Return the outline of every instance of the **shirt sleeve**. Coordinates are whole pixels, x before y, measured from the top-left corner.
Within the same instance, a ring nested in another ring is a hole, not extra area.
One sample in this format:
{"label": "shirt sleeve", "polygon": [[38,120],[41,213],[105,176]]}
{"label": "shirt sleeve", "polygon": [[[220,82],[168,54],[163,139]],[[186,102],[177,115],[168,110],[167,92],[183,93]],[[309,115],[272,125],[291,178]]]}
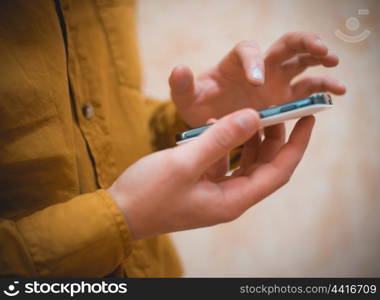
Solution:
{"label": "shirt sleeve", "polygon": [[102,277],[110,273],[126,258],[130,255],[132,241],[127,224],[115,202],[107,191],[101,189],[93,193],[84,194],[73,198],[66,202],[53,205],[17,220],[0,218],[0,276],[51,277]]}
{"label": "shirt sleeve", "polygon": [[149,98],[146,98],[146,106],[150,119],[149,127],[153,136],[152,143],[154,150],[161,150],[170,147],[175,146],[176,142],[175,137],[176,133],[190,129],[191,127],[186,124],[181,118],[177,111],[173,102],[171,101],[160,101]]}

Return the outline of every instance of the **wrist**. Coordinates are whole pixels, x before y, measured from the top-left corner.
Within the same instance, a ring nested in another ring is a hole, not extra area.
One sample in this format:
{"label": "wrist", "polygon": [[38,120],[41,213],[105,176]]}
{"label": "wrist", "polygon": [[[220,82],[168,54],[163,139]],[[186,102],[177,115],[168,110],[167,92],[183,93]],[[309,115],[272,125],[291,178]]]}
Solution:
{"label": "wrist", "polygon": [[122,193],[118,192],[116,188],[113,185],[107,189],[107,191],[111,196],[116,205],[119,209],[122,216],[125,222],[128,227],[132,240],[136,240],[137,239],[133,229],[132,228],[127,212],[127,201],[126,196]]}

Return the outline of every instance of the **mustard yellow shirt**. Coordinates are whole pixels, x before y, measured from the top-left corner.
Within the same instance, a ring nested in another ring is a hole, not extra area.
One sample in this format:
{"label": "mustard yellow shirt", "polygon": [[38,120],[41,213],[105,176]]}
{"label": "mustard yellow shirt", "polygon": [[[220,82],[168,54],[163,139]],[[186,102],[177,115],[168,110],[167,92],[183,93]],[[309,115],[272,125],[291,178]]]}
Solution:
{"label": "mustard yellow shirt", "polygon": [[0,2],[0,276],[99,277],[107,276],[128,277],[178,276],[183,272],[175,250],[168,236],[158,236],[132,243],[125,220],[106,189],[127,168],[137,160],[153,151],[174,145],[174,133],[187,127],[178,117],[172,104],[147,99],[141,92],[139,60],[136,46],[134,0],[83,0],[77,1],[14,0]]}

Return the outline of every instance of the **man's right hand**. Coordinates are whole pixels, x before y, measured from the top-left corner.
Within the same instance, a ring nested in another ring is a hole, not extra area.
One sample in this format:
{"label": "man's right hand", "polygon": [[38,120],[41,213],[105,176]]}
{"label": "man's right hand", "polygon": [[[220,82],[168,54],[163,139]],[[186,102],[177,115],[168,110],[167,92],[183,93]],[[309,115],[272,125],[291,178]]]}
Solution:
{"label": "man's right hand", "polygon": [[[242,109],[220,119],[196,140],[179,146],[151,154],[141,159],[128,168],[113,184],[108,190],[124,215],[134,239],[140,239],[159,234],[213,225],[234,220],[252,206],[287,183],[296,167],[300,161],[307,146],[315,120],[313,116],[306,117],[298,121],[286,144],[284,124],[269,127],[264,130],[265,138],[262,142],[258,132],[260,121],[258,114],[252,109]],[[217,180],[213,180],[207,175],[211,169],[233,149],[244,143],[239,169],[231,176],[222,176]]]}

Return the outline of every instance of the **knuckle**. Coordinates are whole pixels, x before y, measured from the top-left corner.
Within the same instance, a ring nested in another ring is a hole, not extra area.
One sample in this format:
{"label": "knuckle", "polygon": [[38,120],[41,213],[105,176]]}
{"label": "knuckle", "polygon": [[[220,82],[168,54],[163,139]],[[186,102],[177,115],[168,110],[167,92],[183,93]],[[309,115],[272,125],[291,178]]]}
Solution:
{"label": "knuckle", "polygon": [[304,43],[305,39],[319,39],[319,36],[312,32],[304,31],[291,31],[286,33],[282,36],[282,40],[285,41],[293,40],[295,39],[300,41]]}
{"label": "knuckle", "polygon": [[287,172],[283,175],[281,177],[279,181],[280,187],[286,185],[288,183],[289,183],[292,173],[293,172],[288,171],[290,172]]}
{"label": "knuckle", "polygon": [[175,171],[176,175],[183,177],[189,175],[191,175],[193,171],[193,167],[192,160],[185,159],[184,160],[183,155],[179,155],[177,152],[173,151],[175,149],[169,149],[171,150],[167,150],[166,157],[166,161],[169,167],[170,165],[174,171]]}
{"label": "knuckle", "polygon": [[227,202],[225,202],[219,206],[218,217],[219,223],[223,223],[230,222],[236,219],[241,215],[240,211],[235,205],[231,205]]}
{"label": "knuckle", "polygon": [[233,141],[236,134],[237,129],[235,128],[238,126],[227,126],[221,123],[218,131],[214,136],[214,145],[220,149],[223,149],[227,151],[230,150],[231,145],[233,145]]}
{"label": "knuckle", "polygon": [[301,31],[289,31],[291,32],[287,32],[282,36],[282,40],[287,40],[293,37],[301,34]]}
{"label": "knuckle", "polygon": [[229,149],[230,142],[228,141],[230,140],[227,135],[227,133],[223,134],[220,134],[215,136],[214,139],[214,143],[216,148],[228,151]]}
{"label": "knuckle", "polygon": [[[241,125],[232,119],[234,117],[232,116],[218,123],[218,128],[215,132],[214,137],[214,146],[219,147],[219,149],[223,149],[227,151],[231,150],[232,147],[237,146],[236,143],[244,141],[244,138],[248,138],[249,132]],[[257,126],[260,121],[257,113],[255,120]]]}
{"label": "knuckle", "polygon": [[311,40],[320,39],[320,37],[316,34],[312,32],[306,31],[299,31],[297,32],[301,39],[302,40],[304,41],[309,40],[309,41]]}
{"label": "knuckle", "polygon": [[288,183],[289,183],[289,182],[291,178],[291,173],[290,173],[286,175],[284,179],[283,184],[284,185]]}

